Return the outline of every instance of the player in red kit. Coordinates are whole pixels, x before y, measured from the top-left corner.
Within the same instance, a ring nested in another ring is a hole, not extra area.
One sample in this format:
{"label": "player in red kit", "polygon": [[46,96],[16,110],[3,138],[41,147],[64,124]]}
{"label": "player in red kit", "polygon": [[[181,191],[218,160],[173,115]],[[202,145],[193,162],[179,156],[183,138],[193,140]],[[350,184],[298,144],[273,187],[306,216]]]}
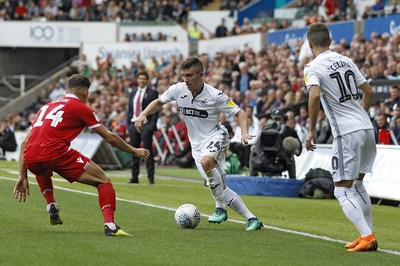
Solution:
{"label": "player in red kit", "polygon": [[54,225],[63,223],[59,215],[59,208],[53,193],[52,175],[54,171],[70,182],[77,182],[94,186],[98,189],[99,204],[104,218],[106,236],[131,236],[114,224],[114,213],[116,206],[116,195],[110,179],[101,168],[87,157],[70,147],[71,141],[77,137],[86,126],[92,130],[113,146],[135,156],[147,159],[150,153],[147,149],[132,147],[118,136],[110,131],[98,121],[94,112],[86,105],[90,84],[89,79],[82,75],[74,74],[67,81],[67,95],[63,98],[45,105],[38,112],[31,128],[21,146],[20,163],[20,175],[14,189],[15,198],[25,202],[29,187],[27,169],[36,175],[36,179],[47,204],[47,210],[50,215],[50,223]]}

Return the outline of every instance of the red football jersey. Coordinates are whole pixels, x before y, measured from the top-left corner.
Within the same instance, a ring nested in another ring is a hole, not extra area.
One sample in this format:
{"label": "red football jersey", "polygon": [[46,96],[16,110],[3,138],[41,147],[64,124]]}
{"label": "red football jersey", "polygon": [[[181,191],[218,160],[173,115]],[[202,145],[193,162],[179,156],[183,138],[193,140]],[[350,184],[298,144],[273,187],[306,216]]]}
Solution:
{"label": "red football jersey", "polygon": [[90,129],[95,128],[101,125],[94,112],[94,111],[72,94],[67,94],[65,97],[45,105],[39,110],[32,125],[31,131],[31,135],[26,146],[24,153],[24,157],[26,161],[35,162],[45,161],[55,159],[62,155],[69,149],[71,141],[77,137],[86,126]]}

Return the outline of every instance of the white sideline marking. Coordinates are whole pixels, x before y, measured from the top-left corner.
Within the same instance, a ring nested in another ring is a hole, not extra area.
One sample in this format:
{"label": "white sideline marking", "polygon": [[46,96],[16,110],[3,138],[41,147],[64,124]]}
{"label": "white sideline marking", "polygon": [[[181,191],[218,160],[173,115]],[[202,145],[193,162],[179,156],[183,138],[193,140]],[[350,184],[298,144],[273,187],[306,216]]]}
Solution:
{"label": "white sideline marking", "polygon": [[[349,242],[347,241],[334,239],[326,236],[317,235],[305,232],[281,228],[273,226],[264,225],[264,228],[294,234],[322,240],[339,243],[346,244]],[[176,208],[167,207],[144,202],[135,200],[131,200],[117,197],[116,200],[120,201],[132,203],[144,206],[156,208],[164,210],[172,211],[176,211]],[[53,187],[61,190],[93,196],[97,197],[97,193],[83,191],[57,186]],[[378,247],[378,251],[390,254],[396,255],[400,255],[400,251],[383,249],[379,248]],[[16,182],[16,178],[11,178],[0,176],[0,179]],[[233,219],[228,219],[228,221],[242,224],[246,224],[246,222]],[[210,217],[210,215],[201,214],[201,216],[206,217]],[[37,185],[37,183],[29,182],[30,185]]]}

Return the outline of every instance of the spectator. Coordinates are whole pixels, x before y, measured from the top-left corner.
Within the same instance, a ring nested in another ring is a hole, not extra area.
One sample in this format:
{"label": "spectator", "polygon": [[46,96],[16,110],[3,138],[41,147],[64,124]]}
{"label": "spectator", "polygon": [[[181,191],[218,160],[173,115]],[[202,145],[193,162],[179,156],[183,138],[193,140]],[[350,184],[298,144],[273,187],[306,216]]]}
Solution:
{"label": "spectator", "polygon": [[66,90],[62,87],[60,82],[55,82],[54,85],[53,89],[50,91],[49,96],[50,101],[55,101],[65,96],[66,94]]}
{"label": "spectator", "polygon": [[250,19],[246,17],[243,20],[243,25],[241,27],[241,33],[243,34],[254,33],[254,29],[250,24]]}
{"label": "spectator", "polygon": [[29,19],[33,20],[35,16],[35,14],[39,14],[40,16],[40,11],[39,6],[36,5],[34,1],[35,0],[29,0],[27,6],[27,19]]}
{"label": "spectator", "polygon": [[69,11],[69,18],[74,21],[76,21],[83,20],[84,14],[84,12],[80,7],[78,2],[74,2],[72,7]]}
{"label": "spectator", "polygon": [[[168,129],[168,139],[170,140],[172,148],[174,149],[174,153],[170,155],[168,161],[174,163],[183,168],[191,168],[194,164],[194,160],[191,153],[191,147],[190,142],[188,136],[188,131],[182,115],[180,113],[179,118],[179,122],[175,126],[176,131],[172,130],[172,128]],[[177,134],[176,136],[175,131]]]}
{"label": "spectator", "polygon": [[88,62],[86,54],[81,54],[78,59],[77,59],[72,62],[70,66],[76,68],[79,72],[82,71],[83,67],[85,64],[89,64],[89,62]]}
{"label": "spectator", "polygon": [[[292,89],[289,81],[288,80],[284,80],[281,84],[281,88],[284,94],[284,97],[285,103],[287,107],[293,105],[295,102],[295,94]],[[285,73],[287,72],[282,72]]]}
{"label": "spectator", "polygon": [[236,124],[233,137],[231,138],[229,147],[230,151],[236,154],[237,154],[240,164],[242,170],[246,170],[249,169],[250,156],[251,146],[255,144],[256,143],[259,136],[259,130],[258,125],[255,124],[252,116],[248,116],[247,120],[248,122],[248,130],[250,135],[252,135],[257,136],[250,141],[249,141],[248,145],[242,145],[241,138],[241,129],[239,123],[238,125],[238,120],[235,116]]}
{"label": "spectator", "polygon": [[173,13],[172,11],[173,18],[175,21],[181,24],[183,22],[187,20],[187,10],[186,10],[184,5],[178,0],[174,0],[173,3]]}
{"label": "spectator", "polygon": [[216,29],[215,36],[217,38],[224,37],[228,36],[228,30],[226,26],[225,25],[225,19],[223,18],[221,20],[221,24],[219,26],[218,25]]}
{"label": "spectator", "polygon": [[163,0],[162,5],[162,16],[163,20],[169,20],[173,19],[173,16],[174,8],[172,4],[171,0]]}
{"label": "spectator", "polygon": [[383,1],[381,0],[375,0],[375,4],[371,6],[371,11],[384,11],[384,7],[385,5]]}
{"label": "spectator", "polygon": [[148,0],[144,0],[142,3],[142,4],[139,11],[137,12],[141,15],[139,15],[139,20],[146,21],[152,20],[155,19],[151,17],[152,15],[152,6],[149,2]]}
{"label": "spectator", "polygon": [[56,20],[55,19],[58,13],[58,7],[52,2],[54,1],[47,1],[43,11],[45,19],[48,21]]}
{"label": "spectator", "polygon": [[333,138],[330,125],[326,115],[323,109],[321,108],[318,115],[316,127],[317,143],[326,144],[330,144],[333,142]]}
{"label": "spectator", "polygon": [[234,25],[231,31],[231,35],[233,36],[242,34],[242,30],[240,25],[238,21],[236,21],[235,20]]}
{"label": "spectator", "polygon": [[188,28],[188,31],[189,41],[198,41],[201,37],[201,32],[198,28],[198,23],[195,21],[193,21],[193,25],[192,26]]}
{"label": "spectator", "polygon": [[27,118],[28,126],[26,129],[27,130],[31,127],[33,123],[36,116],[36,113],[34,112],[31,113],[30,112]]}
{"label": "spectator", "polygon": [[255,110],[256,110],[257,117],[260,118],[264,115],[270,110],[272,110],[272,106],[276,107],[280,106],[276,98],[276,91],[273,89],[266,90],[268,89],[264,88],[258,91],[258,96]]}
{"label": "spectator", "polygon": [[17,7],[15,9],[15,13],[14,18],[18,20],[23,20],[27,19],[28,15],[27,14],[28,11],[23,0],[19,0],[18,3]]}
{"label": "spectator", "polygon": [[93,72],[91,68],[89,67],[87,63],[85,64],[84,64],[81,71],[80,70],[80,74],[84,75],[90,78],[92,76]]}
{"label": "spectator", "polygon": [[390,89],[390,97],[384,101],[389,106],[390,110],[391,111],[392,111],[398,107],[400,107],[400,87],[397,85],[392,85]]}
{"label": "spectator", "polygon": [[303,105],[300,107],[300,111],[299,114],[296,118],[297,121],[301,126],[306,128],[309,129],[309,114],[307,105]]}
{"label": "spectator", "polygon": [[295,92],[295,98],[294,103],[295,105],[300,104],[301,104],[307,101],[307,95],[305,91],[303,90],[299,90]]}
{"label": "spectator", "polygon": [[[118,17],[120,10],[119,6],[118,6],[114,0],[110,0],[109,2],[108,0],[108,5],[106,9],[106,16],[112,20],[110,21],[113,21]],[[145,0],[143,4],[144,6],[149,3]],[[147,12],[147,9],[143,9],[142,12]]]}
{"label": "spectator", "polygon": [[8,117],[0,122],[0,150],[1,148],[0,158],[4,158],[5,155],[7,151],[11,152],[16,151],[17,145],[17,144],[15,136],[14,131],[10,126],[10,117]]}
{"label": "spectator", "polygon": [[238,76],[235,83],[236,85],[236,89],[242,93],[243,94],[249,89],[250,85],[250,81],[256,79],[256,77],[253,73],[249,72],[249,67],[247,63],[245,62],[240,62],[239,65],[240,74]]}
{"label": "spectator", "polygon": [[390,127],[393,133],[395,138],[396,138],[397,143],[400,143],[400,115],[398,116],[396,116],[393,122]]}
{"label": "spectator", "polygon": [[[136,10],[134,4],[130,1],[126,1],[125,4],[125,6],[121,11],[122,20],[125,21],[134,21],[136,18],[135,14]],[[160,2],[159,0],[158,2]]]}
{"label": "spectator", "polygon": [[[386,114],[382,113],[378,113],[373,122],[374,127],[375,131],[375,139],[377,144],[383,144],[379,142],[379,131],[382,130],[389,130],[390,128],[390,126]],[[393,144],[393,142],[394,141],[390,140],[390,144]]]}
{"label": "spectator", "polygon": [[287,111],[286,114],[287,118],[286,125],[294,129],[299,137],[300,143],[304,143],[304,142],[306,138],[308,129],[304,127],[303,127],[299,124],[297,122],[295,118],[295,113],[292,111]]}

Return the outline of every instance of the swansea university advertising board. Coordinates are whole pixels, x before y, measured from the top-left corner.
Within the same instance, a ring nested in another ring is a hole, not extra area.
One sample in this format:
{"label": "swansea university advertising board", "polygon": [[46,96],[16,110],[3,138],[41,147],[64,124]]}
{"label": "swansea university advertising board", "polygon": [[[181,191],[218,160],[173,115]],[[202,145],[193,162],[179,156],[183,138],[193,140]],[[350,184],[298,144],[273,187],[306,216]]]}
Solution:
{"label": "swansea university advertising board", "polygon": [[[291,49],[293,49],[296,42],[300,40],[301,41],[306,40],[307,27],[304,28],[294,29],[279,30],[272,32],[267,33],[266,42],[267,45],[275,43],[276,45],[280,45],[284,43],[288,43]],[[333,39],[334,43],[340,43],[341,40],[344,39],[349,43],[350,43],[353,37],[354,31],[354,21],[350,21],[346,22],[342,22],[327,24],[331,34],[331,38]]]}

